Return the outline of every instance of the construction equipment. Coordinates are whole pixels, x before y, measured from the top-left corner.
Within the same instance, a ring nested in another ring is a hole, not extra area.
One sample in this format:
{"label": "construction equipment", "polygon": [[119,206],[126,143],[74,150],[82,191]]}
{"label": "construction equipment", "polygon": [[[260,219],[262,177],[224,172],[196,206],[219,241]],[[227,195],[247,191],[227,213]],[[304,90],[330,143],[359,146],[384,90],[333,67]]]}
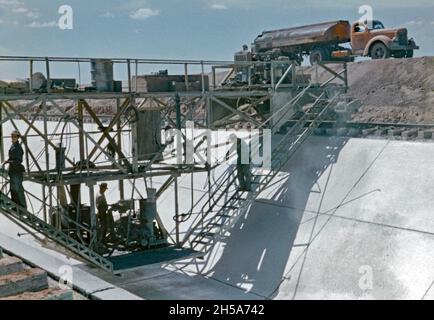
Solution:
{"label": "construction equipment", "polygon": [[[326,112],[334,107],[332,88],[337,83],[329,84],[333,79],[344,82],[338,89],[344,92],[347,87],[346,64],[341,72],[322,66],[334,76],[322,84],[302,81],[285,86],[283,81],[300,71],[296,63],[287,59],[270,61],[270,74],[277,76],[270,85],[259,88],[253,85],[247,90],[208,90],[204,67],[205,63],[214,67],[234,68],[234,62],[173,61],[184,66],[185,76],[174,82],[183,82],[187,88],[175,84],[173,92],[158,87],[153,91],[141,92],[139,84],[133,85],[131,70],[131,59],[112,61],[125,64],[128,72],[128,92],[119,93],[107,92],[54,92],[47,86],[48,94],[35,90],[32,95],[0,95],[0,108],[4,115],[2,123],[10,122],[12,126],[17,126],[14,116],[20,118],[27,127],[23,142],[26,152],[26,182],[32,185],[25,194],[32,199],[28,210],[13,204],[4,187],[0,200],[0,212],[9,218],[46,236],[70,251],[103,269],[116,274],[154,264],[204,256],[207,252],[196,250],[198,243],[231,225],[225,221],[232,221],[256,198],[258,189],[248,194],[235,191],[236,179],[233,171],[225,173],[216,185],[211,185],[210,178],[201,223],[194,226],[186,239],[194,248],[184,246],[185,233],[179,226],[197,213],[193,211],[195,199],[191,199],[191,210],[184,214],[180,206],[179,178],[186,174],[207,173],[210,177],[215,167],[187,160],[188,141],[193,140],[193,151],[200,147],[201,139],[191,138],[187,121],[191,120],[201,128],[213,130],[230,120],[240,122],[258,129],[272,129],[272,134],[280,134],[294,113],[306,115],[297,119],[297,125],[283,135],[284,141],[272,154],[273,169],[267,173],[267,179],[259,179],[261,169],[255,167],[256,182],[265,186],[276,175],[278,170],[321,121]],[[111,222],[109,233],[100,230],[95,207],[95,187],[98,183],[116,181],[119,192],[112,201],[119,201],[110,207]],[[156,200],[172,186],[175,196],[172,208],[165,208],[164,214],[173,214],[174,229],[168,232],[157,214]],[[116,100],[116,108],[106,125],[90,103],[92,99]],[[46,61],[47,83],[51,84],[50,63],[61,58],[21,57],[22,62]],[[196,88],[190,85],[195,78],[188,74],[187,64],[199,65],[202,70]],[[43,139],[42,151],[37,155],[29,143],[39,138]],[[175,128],[179,135],[160,141],[161,132]],[[84,127],[85,115],[93,122],[96,131],[90,132]],[[153,177],[165,177],[158,190],[153,189]],[[70,99],[74,103],[66,108],[59,105],[58,99]],[[48,124],[55,115],[58,125],[51,131]],[[17,107],[11,101],[30,100],[26,105]],[[43,119],[42,129],[34,124],[39,116]],[[151,61],[143,59],[136,62],[160,64],[161,60]],[[180,159],[172,157],[172,146],[180,155]],[[168,74],[157,75],[167,83]],[[40,186],[40,193],[34,194],[33,186]],[[61,60],[76,63],[77,59],[65,58]],[[80,62],[91,62],[91,58],[81,58]],[[125,187],[125,183],[131,185],[131,195]],[[279,76],[279,65],[284,72]],[[218,229],[206,229],[213,225]],[[147,113],[142,119],[141,111]],[[77,143],[76,149],[69,147]],[[40,205],[38,211],[34,204]]]}

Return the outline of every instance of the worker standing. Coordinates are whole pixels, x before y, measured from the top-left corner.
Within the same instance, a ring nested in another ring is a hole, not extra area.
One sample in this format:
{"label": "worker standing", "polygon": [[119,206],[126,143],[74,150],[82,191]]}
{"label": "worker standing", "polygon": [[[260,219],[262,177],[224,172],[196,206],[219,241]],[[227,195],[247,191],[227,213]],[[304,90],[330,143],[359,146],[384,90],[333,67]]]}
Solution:
{"label": "worker standing", "polygon": [[[251,184],[250,157],[250,150],[246,143],[241,139],[239,137],[237,140],[237,173],[241,191],[251,191]],[[246,150],[249,154],[247,161],[245,161],[242,157],[243,150]]]}
{"label": "worker standing", "polygon": [[110,228],[110,233],[112,233],[113,223],[113,217],[108,211],[109,207],[106,200],[105,193],[108,189],[107,183],[101,183],[98,195],[96,196],[96,200],[97,216],[99,221],[100,229],[100,239],[102,242],[106,242],[107,233]]}
{"label": "worker standing", "polygon": [[11,198],[14,203],[24,208],[28,208],[27,207],[25,196],[25,192],[23,186],[23,176],[25,169],[23,165],[22,166],[24,152],[19,142],[21,135],[18,131],[14,131],[11,133],[12,145],[9,151],[9,159],[2,164],[9,164],[8,173],[10,180],[10,186]]}
{"label": "worker standing", "polygon": [[[239,138],[233,133],[230,138],[235,143],[232,150],[236,148],[237,162],[237,176],[239,184],[239,191],[251,191],[251,179],[250,162],[251,158],[250,153],[250,149],[246,142]],[[242,157],[243,152],[248,153],[248,156]],[[230,150],[226,156],[228,159],[229,153],[232,151]]]}

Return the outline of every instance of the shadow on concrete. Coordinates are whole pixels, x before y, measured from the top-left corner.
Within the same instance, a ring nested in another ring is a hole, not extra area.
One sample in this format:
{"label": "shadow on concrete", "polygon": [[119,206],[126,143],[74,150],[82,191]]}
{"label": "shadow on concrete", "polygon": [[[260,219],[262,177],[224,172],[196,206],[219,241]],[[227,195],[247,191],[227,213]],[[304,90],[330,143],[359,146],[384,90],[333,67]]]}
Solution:
{"label": "shadow on concrete", "polygon": [[278,293],[277,289],[282,280],[293,246],[307,245],[294,243],[305,211],[308,200],[312,193],[323,193],[327,190],[320,190],[317,182],[326,170],[336,162],[340,152],[349,139],[332,137],[325,139],[309,139],[284,168],[281,172],[288,174],[285,181],[275,182],[280,178],[275,178],[268,188],[272,193],[264,198],[258,198],[252,205],[245,216],[240,217],[234,228],[230,230],[230,235],[220,241],[221,254],[219,258],[211,255],[207,256],[205,261],[196,260],[199,272],[216,280],[260,296],[264,298],[271,298]]}

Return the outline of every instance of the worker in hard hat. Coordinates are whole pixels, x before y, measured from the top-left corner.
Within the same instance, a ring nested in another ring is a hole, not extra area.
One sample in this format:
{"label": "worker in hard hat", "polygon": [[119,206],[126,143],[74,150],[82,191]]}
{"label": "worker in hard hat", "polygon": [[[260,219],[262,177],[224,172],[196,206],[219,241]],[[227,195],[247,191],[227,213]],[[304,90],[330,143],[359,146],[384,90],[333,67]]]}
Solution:
{"label": "worker in hard hat", "polygon": [[110,231],[110,236],[113,236],[113,226],[114,222],[112,214],[108,210],[109,206],[105,197],[105,193],[108,189],[108,183],[101,183],[99,186],[99,192],[96,197],[96,201],[97,215],[99,223],[100,229],[100,240],[105,243],[107,236],[107,232]]}
{"label": "worker in hard hat", "polygon": [[11,133],[12,145],[9,150],[9,158],[2,165],[9,164],[8,172],[10,180],[10,186],[11,198],[14,203],[24,208],[28,208],[27,207],[25,196],[25,192],[23,186],[23,176],[25,169],[23,165],[22,166],[24,152],[19,142],[21,135],[18,131],[14,131]]}

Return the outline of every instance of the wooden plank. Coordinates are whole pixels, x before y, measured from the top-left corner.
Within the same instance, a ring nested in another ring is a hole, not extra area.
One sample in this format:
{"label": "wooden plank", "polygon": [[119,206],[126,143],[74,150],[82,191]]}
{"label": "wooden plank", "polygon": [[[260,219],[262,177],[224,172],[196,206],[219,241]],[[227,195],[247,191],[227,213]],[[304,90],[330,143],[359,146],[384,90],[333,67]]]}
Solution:
{"label": "wooden plank", "polygon": [[0,300],[74,300],[73,296],[73,292],[70,290],[66,290],[58,288],[51,288],[36,292],[27,292],[17,295],[1,298]]}
{"label": "wooden plank", "polygon": [[24,269],[23,263],[20,259],[13,257],[6,257],[2,259],[0,259],[0,276],[8,275],[13,273],[22,272]]}
{"label": "wooden plank", "polygon": [[16,273],[11,274],[0,277],[0,298],[20,294],[27,291],[38,291],[43,290],[48,288],[48,284],[47,273],[40,269],[35,268]]}

